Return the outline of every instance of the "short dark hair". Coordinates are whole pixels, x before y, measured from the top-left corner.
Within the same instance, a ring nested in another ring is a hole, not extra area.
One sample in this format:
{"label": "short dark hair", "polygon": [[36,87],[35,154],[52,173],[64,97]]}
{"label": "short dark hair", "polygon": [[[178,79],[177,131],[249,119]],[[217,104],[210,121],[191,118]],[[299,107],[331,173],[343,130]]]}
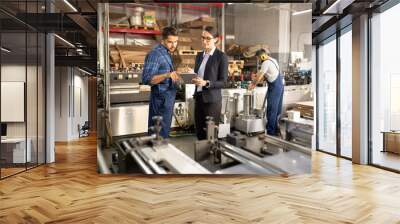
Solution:
{"label": "short dark hair", "polygon": [[214,37],[212,38],[217,38],[219,35],[218,31],[215,27],[211,26],[207,26],[204,28],[204,32],[205,31],[209,33]]}
{"label": "short dark hair", "polygon": [[162,31],[162,37],[164,40],[168,38],[168,36],[178,36],[178,32],[176,28],[174,27],[164,27]]}

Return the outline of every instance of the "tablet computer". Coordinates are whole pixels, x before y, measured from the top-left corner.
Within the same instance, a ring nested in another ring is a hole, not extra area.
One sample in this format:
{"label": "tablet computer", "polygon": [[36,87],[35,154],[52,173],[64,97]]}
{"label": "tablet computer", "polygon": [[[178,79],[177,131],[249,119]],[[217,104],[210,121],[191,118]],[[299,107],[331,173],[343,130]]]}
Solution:
{"label": "tablet computer", "polygon": [[196,73],[179,73],[180,76],[183,80],[185,84],[190,84],[192,83],[192,79],[198,76],[197,75]]}

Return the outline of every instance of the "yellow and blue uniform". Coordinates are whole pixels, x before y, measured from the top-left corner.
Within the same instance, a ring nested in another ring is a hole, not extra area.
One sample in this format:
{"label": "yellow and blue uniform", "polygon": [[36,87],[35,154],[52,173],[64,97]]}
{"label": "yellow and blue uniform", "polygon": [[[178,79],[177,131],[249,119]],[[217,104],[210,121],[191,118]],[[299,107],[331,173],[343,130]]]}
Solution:
{"label": "yellow and blue uniform", "polygon": [[[151,83],[152,78],[156,75],[168,73],[174,71],[174,69],[171,56],[167,48],[161,44],[158,44],[148,53],[145,59],[144,67],[142,75],[142,83],[149,85],[151,85],[151,90],[149,108],[148,128],[154,125],[152,118],[154,116],[162,116],[163,118],[161,125],[162,127],[160,134],[163,138],[168,138],[171,124],[176,93],[176,87],[171,78],[168,78],[157,84],[153,85]],[[150,129],[148,131],[149,135],[153,133]]]}

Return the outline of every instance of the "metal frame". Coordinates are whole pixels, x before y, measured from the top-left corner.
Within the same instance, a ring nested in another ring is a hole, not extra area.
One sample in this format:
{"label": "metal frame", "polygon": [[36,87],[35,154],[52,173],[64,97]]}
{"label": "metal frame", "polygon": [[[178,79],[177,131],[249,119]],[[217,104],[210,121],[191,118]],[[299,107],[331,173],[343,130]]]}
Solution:
{"label": "metal frame", "polygon": [[340,51],[341,41],[340,39],[341,35],[341,31],[339,28],[339,26],[337,22],[336,39],[336,153],[340,158],[341,154],[341,106],[340,108],[341,100],[341,90],[340,86],[341,82],[341,63],[340,65],[341,59]]}
{"label": "metal frame", "polygon": [[[43,101],[44,111],[44,120],[41,122],[44,122],[44,137],[43,135],[44,143],[44,155],[42,155],[44,159],[44,163],[39,163],[39,143],[38,139],[39,131],[39,106],[38,108],[39,100],[39,85],[38,81],[39,69],[38,70],[39,62],[39,35],[40,31],[13,16],[6,11],[0,8],[2,12],[24,24],[25,31],[21,33],[25,33],[25,71],[24,98],[25,96],[24,103],[25,137],[25,169],[8,175],[6,176],[2,176],[2,169],[0,166],[0,180],[2,180],[19,174],[38,167],[42,165],[46,164],[47,158],[47,140],[46,142],[47,130],[46,128],[47,124],[47,82],[45,81],[48,73],[47,70],[47,62],[46,58],[47,50],[47,41],[46,37],[47,33],[42,33],[46,36],[43,36],[44,52],[43,59],[44,57],[44,68],[42,72],[44,83],[44,97]],[[36,64],[36,97],[37,101],[36,116],[36,138],[37,142],[36,155],[36,162],[32,166],[28,166],[27,157],[28,156],[26,152],[28,145],[27,146],[28,124],[27,126],[28,121],[27,116],[28,116],[27,107],[27,91],[28,71],[27,67],[28,61],[28,48],[28,30],[36,31],[36,45],[37,43],[36,50],[37,55]],[[2,67],[1,60],[2,62],[2,57],[0,53],[0,68]],[[0,32],[0,45],[1,41],[2,32]],[[0,70],[0,83],[1,81],[1,68]],[[25,3],[25,10],[27,9],[27,5]],[[1,154],[1,144],[0,146],[0,156]],[[0,116],[0,124],[1,122],[1,114]],[[38,4],[37,6],[36,6],[38,11]],[[47,6],[46,9],[47,12]],[[24,16],[27,17],[27,15]]]}
{"label": "metal frame", "polygon": [[368,131],[367,129],[368,135],[368,164],[372,164],[373,159],[372,138],[372,101],[371,103],[372,97],[371,95],[372,91],[372,84],[371,82],[372,78],[371,74],[372,68],[371,64],[372,46],[372,33],[371,24],[372,14],[370,11],[368,14],[368,37],[367,35],[368,43],[368,52],[367,56],[368,64],[367,76],[368,90],[368,94],[367,99],[368,97],[367,104],[368,110],[367,114],[368,124],[367,123]]}
{"label": "metal frame", "polygon": [[[367,104],[368,110],[368,165],[378,168],[397,173],[400,173],[400,170],[394,169],[373,163],[373,156],[372,133],[372,101],[371,103],[372,97],[372,87],[371,83],[372,77],[372,62],[371,58],[372,54],[372,32],[371,21],[373,13],[382,13],[387,10],[396,5],[400,2],[399,0],[390,0],[377,8],[367,11],[368,15],[368,29],[367,33],[368,47],[367,63],[368,69],[367,68],[368,92],[368,106]],[[349,160],[353,159],[342,155],[340,141],[341,143],[340,135],[341,131],[340,114],[340,73],[341,75],[340,66],[340,38],[346,31],[352,24],[350,23],[349,25],[336,31],[337,57],[336,65],[337,71],[336,70],[337,76],[337,102],[336,108],[337,114],[336,113],[337,130],[336,143],[337,148],[336,153],[332,153],[319,149],[319,128],[318,109],[319,111],[318,94],[316,95],[316,114],[317,112],[316,121],[316,145],[317,151],[323,152],[327,154],[342,158]],[[318,93],[319,85],[319,80],[318,76],[319,72],[319,56],[318,51],[320,43],[325,41],[331,37],[327,37],[316,44],[316,68],[317,72],[316,79],[316,92]]]}
{"label": "metal frame", "polygon": [[[316,50],[317,59],[316,64],[317,73],[316,74],[316,93],[315,95],[317,96],[316,103],[316,118],[317,116],[316,125],[317,125],[316,130],[316,151],[322,152],[331,155],[338,156],[334,153],[333,153],[320,149],[319,144],[319,117],[319,97],[319,86],[320,88],[319,81],[320,83],[319,76],[320,72],[319,65],[319,51],[320,44],[325,43],[323,44],[330,42],[330,41],[338,41],[338,38],[336,33],[332,35],[331,35],[318,43]],[[337,137],[339,136],[336,136],[336,154],[337,152]],[[336,79],[336,91],[337,89],[337,81]],[[336,56],[336,64],[337,62],[337,57],[339,56]],[[336,46],[337,45],[339,44],[336,42]],[[336,112],[336,117],[337,115],[337,110]],[[337,116],[336,118],[336,123],[337,121]],[[337,50],[337,46],[336,47],[336,52]],[[336,129],[336,133],[337,135],[337,131]],[[335,36],[334,38],[332,37]],[[337,97],[336,100],[337,102]]]}
{"label": "metal frame", "polygon": [[372,23],[373,13],[383,13],[393,7],[400,3],[400,0],[390,0],[385,3],[377,8],[373,10],[368,10],[368,22],[367,20],[368,26],[367,36],[368,52],[367,56],[368,66],[367,72],[368,92],[368,98],[367,102],[368,112],[368,126],[367,124],[368,130],[368,165],[396,173],[400,173],[400,170],[395,169],[374,163],[373,160],[373,151],[372,130],[372,55],[373,51],[372,46]]}
{"label": "metal frame", "polygon": [[[1,73],[2,69],[1,69],[2,67],[2,62],[1,64],[2,58],[2,54],[0,50],[0,126],[2,122],[1,121],[1,85],[2,71]],[[2,178],[2,174],[1,169],[2,171],[1,164],[1,156],[2,148],[0,143],[0,181]],[[2,31],[1,33],[2,27],[2,23],[0,23],[0,46],[2,46]]]}
{"label": "metal frame", "polygon": [[[316,150],[321,152],[348,160],[352,160],[353,159],[342,155],[341,150],[341,109],[340,105],[341,101],[340,91],[341,91],[340,85],[341,77],[341,72],[340,41],[341,43],[340,37],[347,32],[351,30],[350,26],[353,24],[351,23],[344,27],[341,27],[338,22],[336,25],[336,33],[320,41],[316,46],[316,95],[316,139]],[[336,40],[336,153],[329,152],[319,148],[319,118],[318,114],[319,110],[319,98],[318,94],[320,85],[319,84],[319,72],[320,74],[319,65],[319,53],[318,49],[319,49],[321,43],[333,41]],[[335,35],[334,40],[331,36]]]}

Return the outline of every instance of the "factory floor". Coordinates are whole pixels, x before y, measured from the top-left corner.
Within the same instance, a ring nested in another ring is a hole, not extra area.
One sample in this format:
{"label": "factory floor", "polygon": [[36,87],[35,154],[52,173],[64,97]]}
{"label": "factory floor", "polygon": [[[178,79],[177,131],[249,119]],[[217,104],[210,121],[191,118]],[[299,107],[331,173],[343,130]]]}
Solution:
{"label": "factory floor", "polygon": [[[301,153],[294,150],[285,151],[280,148],[269,145],[269,150],[274,152],[274,155],[265,155],[263,160],[273,165],[281,168],[285,170],[290,174],[302,174],[311,172],[311,157]],[[169,142],[174,145],[183,152],[194,160],[194,153],[195,143],[197,139],[195,135],[185,135],[187,136],[173,137],[169,137]],[[218,171],[217,173],[224,174],[255,174],[255,172],[247,167],[243,165],[238,165],[222,170],[220,170],[207,162],[201,164],[208,169],[213,172]],[[247,148],[258,152],[261,145],[260,141],[258,141],[258,137],[254,136],[255,137],[248,137],[248,141]],[[266,173],[269,174],[274,174],[272,173]]]}
{"label": "factory floor", "polygon": [[194,157],[194,153],[195,141],[197,141],[197,137],[193,134],[194,135],[188,135],[176,137],[171,137],[168,139],[170,143],[174,145],[183,152],[191,158],[193,159]]}
{"label": "factory floor", "polygon": [[289,177],[241,175],[237,176],[188,176],[154,177],[119,175],[110,176],[97,174],[96,168],[96,136],[91,136],[77,141],[56,145],[56,163],[45,165],[0,181],[0,223],[173,223],[351,223],[400,223],[400,200],[394,200],[400,197],[400,175],[370,166],[354,165],[350,161],[318,152],[312,152],[312,174],[298,175]]}

